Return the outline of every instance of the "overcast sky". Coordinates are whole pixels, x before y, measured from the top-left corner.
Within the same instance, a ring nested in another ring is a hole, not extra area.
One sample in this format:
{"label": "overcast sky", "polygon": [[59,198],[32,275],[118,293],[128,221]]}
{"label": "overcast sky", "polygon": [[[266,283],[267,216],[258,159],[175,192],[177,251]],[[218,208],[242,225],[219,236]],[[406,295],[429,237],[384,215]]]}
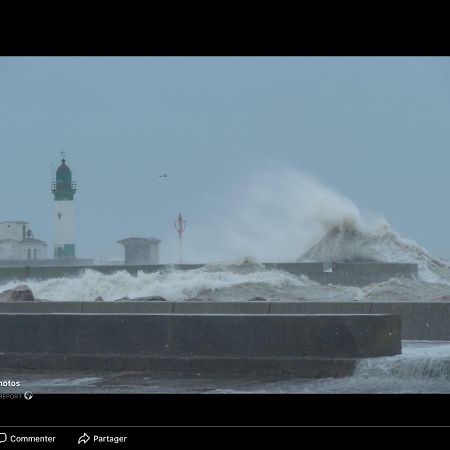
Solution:
{"label": "overcast sky", "polygon": [[[77,252],[79,257],[123,258],[123,249],[116,241],[129,236],[160,237],[162,262],[176,260],[176,233],[172,222],[180,211],[189,220],[185,235],[186,252],[194,251],[188,233],[201,228],[206,243],[215,238],[214,223],[223,215],[246,180],[279,166],[303,170],[351,199],[358,207],[382,214],[400,234],[419,243],[436,256],[450,257],[450,205],[448,184],[450,180],[450,59],[446,58],[127,58],[0,58],[0,105],[1,195],[0,220],[29,220],[36,237],[49,242],[49,257],[53,252],[53,201],[50,189],[52,161],[57,167],[62,149],[78,187],[75,199],[77,222]],[[264,214],[256,220],[265,221]]]}

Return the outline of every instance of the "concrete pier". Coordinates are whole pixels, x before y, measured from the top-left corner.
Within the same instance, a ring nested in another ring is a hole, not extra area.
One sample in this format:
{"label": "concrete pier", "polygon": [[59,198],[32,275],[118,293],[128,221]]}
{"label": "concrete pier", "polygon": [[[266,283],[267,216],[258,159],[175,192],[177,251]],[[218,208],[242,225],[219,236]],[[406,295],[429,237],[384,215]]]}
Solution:
{"label": "concrete pier", "polygon": [[171,302],[167,301],[137,302],[130,301],[118,302],[64,302],[49,301],[45,302],[0,302],[0,313],[62,313],[143,314],[245,314],[392,314],[401,316],[402,322],[402,339],[411,340],[445,340],[450,341],[450,302],[426,301],[428,302],[392,301],[362,302],[348,301],[344,302],[314,301],[240,302]]}
{"label": "concrete pier", "polygon": [[225,372],[229,371],[293,373],[306,377],[343,376],[351,374],[356,361],[361,358],[395,355],[401,352],[401,325],[399,315],[351,315],[207,314],[40,314],[0,313],[0,367],[15,368],[100,369],[129,370],[174,370],[178,371]]}
{"label": "concrete pier", "polygon": [[[400,278],[413,278],[417,276],[418,268],[417,264],[393,263],[359,262],[361,263],[332,263],[331,272],[325,271],[323,263],[265,263],[264,268],[269,269],[282,270],[295,275],[304,275],[313,280],[323,284],[330,284],[356,286],[362,286],[376,282],[385,281],[395,277]],[[87,269],[93,270],[106,274],[110,274],[120,271],[126,271],[132,275],[136,275],[140,271],[147,273],[152,273],[172,268],[187,270],[202,268],[205,264],[159,265],[95,265],[73,266],[40,266],[0,267],[0,283],[4,283],[12,280],[23,281],[27,279],[46,279],[60,277],[74,277],[79,276]]]}

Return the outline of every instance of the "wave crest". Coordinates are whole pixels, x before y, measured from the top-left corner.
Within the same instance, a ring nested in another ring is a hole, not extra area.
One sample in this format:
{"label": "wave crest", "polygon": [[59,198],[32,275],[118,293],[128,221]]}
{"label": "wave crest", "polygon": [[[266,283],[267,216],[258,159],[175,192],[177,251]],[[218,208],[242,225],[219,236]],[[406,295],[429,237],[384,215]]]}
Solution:
{"label": "wave crest", "polygon": [[441,282],[450,283],[450,265],[446,262],[430,255],[428,251],[413,241],[402,237],[394,231],[385,219],[381,219],[370,229],[354,222],[345,221],[331,229],[325,236],[298,259],[298,261],[341,262],[347,262],[351,261],[413,263],[418,264],[419,274],[422,280],[434,283]]}

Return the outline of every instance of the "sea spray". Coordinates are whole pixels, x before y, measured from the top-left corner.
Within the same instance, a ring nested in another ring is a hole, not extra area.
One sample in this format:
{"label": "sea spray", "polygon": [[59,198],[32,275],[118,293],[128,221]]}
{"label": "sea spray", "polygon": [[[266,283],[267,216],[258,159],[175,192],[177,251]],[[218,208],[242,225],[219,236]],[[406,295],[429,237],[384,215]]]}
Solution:
{"label": "sea spray", "polygon": [[221,209],[221,214],[215,217],[206,215],[189,232],[190,259],[198,262],[215,261],[226,259],[235,259],[246,255],[250,255],[261,262],[294,261],[335,226],[345,222],[364,228],[366,222],[357,206],[343,195],[327,187],[312,177],[300,171],[292,169],[278,169],[254,174],[239,185],[230,187],[228,203],[223,198],[215,200],[215,209]]}
{"label": "sea spray", "polygon": [[312,177],[298,170],[282,168],[258,173],[247,179],[239,186],[232,186],[233,200],[228,207],[224,207],[220,219],[211,221],[205,220],[190,232],[192,254],[198,262],[236,258],[249,255],[261,262],[314,261],[318,262],[367,261],[417,263],[419,268],[419,279],[427,283],[450,284],[450,264],[432,256],[424,248],[394,231],[386,218],[379,214],[359,209],[351,200]]}

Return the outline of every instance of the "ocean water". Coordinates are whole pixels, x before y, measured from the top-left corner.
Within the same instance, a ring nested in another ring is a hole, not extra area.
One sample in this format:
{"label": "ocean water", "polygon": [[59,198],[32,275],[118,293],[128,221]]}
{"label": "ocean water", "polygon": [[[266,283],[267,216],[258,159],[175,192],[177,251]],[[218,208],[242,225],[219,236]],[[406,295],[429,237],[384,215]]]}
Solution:
{"label": "ocean water", "polygon": [[[215,301],[246,301],[254,297],[261,297],[272,301],[429,301],[444,295],[450,295],[450,270],[442,263],[438,265],[432,260],[428,261],[408,260],[412,262],[420,262],[418,278],[414,279],[395,278],[382,282],[359,287],[320,284],[303,275],[297,276],[281,270],[268,270],[251,258],[226,263],[209,264],[199,269],[187,270],[178,270],[170,267],[158,273],[146,273],[140,272],[134,276],[125,271],[119,271],[112,274],[102,274],[93,270],[86,270],[80,276],[42,280],[29,279],[24,282],[32,289],[36,298],[57,301],[90,301],[101,295],[105,301],[113,301],[122,297],[161,296],[170,301],[183,301],[194,298]],[[0,285],[0,291],[11,288],[23,282],[12,281]]]}
{"label": "ocean water", "polygon": [[[298,276],[279,270],[268,270],[251,258],[244,258],[233,262],[210,264],[198,269],[188,270],[178,270],[170,267],[158,273],[149,274],[140,272],[134,277],[124,270],[108,275],[87,269],[81,276],[70,278],[56,278],[45,280],[28,279],[24,282],[31,288],[36,298],[58,301],[90,301],[101,295],[105,301],[112,301],[123,297],[160,296],[172,301],[184,301],[191,298],[216,301],[245,301],[257,296],[273,301],[391,301],[428,301],[443,295],[450,295],[450,270],[445,262],[430,257],[419,247],[414,255],[412,244],[403,254],[408,262],[416,262],[420,265],[417,279],[404,279],[396,278],[362,287],[355,287],[332,285],[322,285],[302,275]],[[388,249],[397,256],[402,252],[392,252],[392,247],[397,243],[404,244],[392,234],[389,239],[385,236],[380,238],[381,244],[388,244]],[[11,281],[0,285],[0,291],[11,288],[22,282]],[[320,259],[325,260],[322,241],[320,241]],[[364,236],[371,240],[376,252],[381,251],[373,242],[374,238]],[[368,246],[361,243],[361,247],[367,254]],[[394,261],[394,258],[387,258],[385,253],[382,260]],[[344,260],[333,253],[334,260]],[[312,261],[311,252],[305,260]],[[344,235],[349,230],[342,230]]]}

